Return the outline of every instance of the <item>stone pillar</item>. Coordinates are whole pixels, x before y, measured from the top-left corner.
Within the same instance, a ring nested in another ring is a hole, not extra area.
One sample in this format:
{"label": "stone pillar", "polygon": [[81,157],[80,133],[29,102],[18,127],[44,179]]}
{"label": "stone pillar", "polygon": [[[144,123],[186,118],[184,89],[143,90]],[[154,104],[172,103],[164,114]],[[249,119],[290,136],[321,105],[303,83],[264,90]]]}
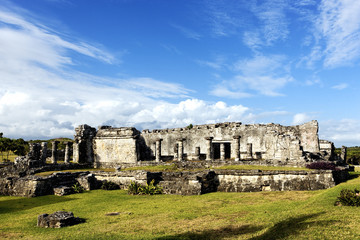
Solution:
{"label": "stone pillar", "polygon": [[46,162],[47,154],[47,142],[42,142],[41,144],[41,148],[40,159],[43,164],[47,163]]}
{"label": "stone pillar", "polygon": [[195,157],[198,161],[200,158],[200,147],[196,147],[195,150]]}
{"label": "stone pillar", "polygon": [[40,150],[41,152],[40,148],[41,148],[39,144],[37,143],[29,143],[29,151],[28,155],[31,160],[39,160],[40,158]]}
{"label": "stone pillar", "polygon": [[238,135],[234,135],[236,136],[233,136],[234,140],[233,147],[234,151],[233,149],[235,156],[235,161],[240,161],[240,138],[242,138]]}
{"label": "stone pillar", "polygon": [[64,163],[66,164],[70,163],[70,144],[72,143],[68,142],[63,143],[65,144],[65,150]]}
{"label": "stone pillar", "polygon": [[78,140],[75,140],[74,144],[73,145],[73,162],[75,163],[79,163],[80,156],[79,145],[80,145]]}
{"label": "stone pillar", "polygon": [[213,137],[206,137],[205,139],[207,140],[206,145],[206,160],[209,161],[213,160],[213,156],[212,143]]}
{"label": "stone pillar", "polygon": [[340,156],[343,161],[346,162],[347,160],[347,147],[346,146],[342,146],[341,151],[341,156]]}
{"label": "stone pillar", "polygon": [[248,159],[252,159],[253,158],[252,155],[252,143],[247,143],[247,153],[246,158]]}
{"label": "stone pillar", "polygon": [[182,139],[179,139],[177,140],[178,144],[178,161],[182,161],[184,160],[183,157],[184,152],[183,149],[183,143],[184,139],[180,138]]}
{"label": "stone pillar", "polygon": [[225,160],[225,143],[220,143],[220,160]]}
{"label": "stone pillar", "polygon": [[160,138],[156,140],[156,148],[155,152],[156,152],[155,160],[156,162],[160,162],[161,160],[161,144],[162,138],[161,140]]}
{"label": "stone pillar", "polygon": [[52,163],[55,164],[57,163],[57,146],[59,142],[57,141],[53,141],[52,144]]}
{"label": "stone pillar", "polygon": [[94,163],[93,141],[93,139],[96,135],[97,132],[96,129],[89,126],[85,124],[86,125],[81,125],[76,128],[75,129],[74,141],[73,148],[73,162],[80,163]]}

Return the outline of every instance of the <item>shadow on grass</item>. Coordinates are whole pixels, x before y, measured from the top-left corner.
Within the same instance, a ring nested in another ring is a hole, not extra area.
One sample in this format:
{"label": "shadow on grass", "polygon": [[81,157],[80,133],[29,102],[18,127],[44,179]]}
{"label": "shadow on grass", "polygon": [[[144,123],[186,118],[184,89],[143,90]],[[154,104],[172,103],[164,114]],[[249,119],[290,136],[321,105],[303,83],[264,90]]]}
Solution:
{"label": "shadow on grass", "polygon": [[35,207],[48,205],[75,200],[71,198],[67,198],[51,195],[47,195],[49,196],[44,196],[32,198],[20,198],[5,200],[2,201],[3,198],[6,198],[6,196],[1,196],[0,199],[0,214],[10,213],[14,212],[27,210]]}
{"label": "shadow on grass", "polygon": [[254,233],[261,230],[262,228],[263,227],[247,225],[242,225],[244,226],[236,227],[228,227],[217,229],[213,229],[200,232],[189,232],[181,234],[166,236],[158,238],[155,239],[160,240],[182,239],[201,240],[222,239],[232,237],[240,237],[240,235],[251,233]]}
{"label": "shadow on grass", "polygon": [[324,213],[320,211],[320,213],[304,215],[297,217],[292,217],[285,220],[277,223],[263,234],[260,236],[251,238],[251,240],[266,240],[270,239],[274,240],[279,239],[283,239],[290,236],[295,237],[301,231],[306,229],[310,227],[319,226],[327,226],[332,223],[336,222],[331,220],[325,221],[308,221],[309,219],[314,218]]}
{"label": "shadow on grass", "polygon": [[355,179],[359,177],[360,176],[360,172],[351,172],[349,175],[348,179],[347,180],[347,181]]}

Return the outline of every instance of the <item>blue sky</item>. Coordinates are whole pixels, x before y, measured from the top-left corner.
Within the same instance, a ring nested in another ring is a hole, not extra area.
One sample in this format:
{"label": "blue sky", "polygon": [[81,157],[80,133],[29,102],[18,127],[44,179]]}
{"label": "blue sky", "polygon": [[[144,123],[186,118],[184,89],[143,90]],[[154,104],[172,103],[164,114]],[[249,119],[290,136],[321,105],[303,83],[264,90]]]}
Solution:
{"label": "blue sky", "polygon": [[33,139],[59,137],[72,137],[76,126],[85,123],[91,125],[134,126],[140,129],[166,128],[229,121],[239,121],[245,123],[277,123],[285,125],[296,125],[315,119],[319,121],[320,128],[319,132],[320,138],[334,141],[336,145],[360,146],[360,113],[358,104],[360,99],[360,1],[354,0],[300,1],[272,0],[253,1],[245,0],[195,0],[190,1],[148,0],[50,0],[14,1],[0,0],[0,130],[7,137]]}

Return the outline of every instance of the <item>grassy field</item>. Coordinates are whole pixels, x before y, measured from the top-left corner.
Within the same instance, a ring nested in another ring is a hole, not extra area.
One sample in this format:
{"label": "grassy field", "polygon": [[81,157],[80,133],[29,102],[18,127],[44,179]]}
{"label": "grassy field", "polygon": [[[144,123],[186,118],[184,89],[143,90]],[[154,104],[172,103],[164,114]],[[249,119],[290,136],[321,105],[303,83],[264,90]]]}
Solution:
{"label": "grassy field", "polygon": [[16,155],[12,152],[10,150],[9,154],[9,156],[7,152],[0,152],[0,161],[2,161],[6,159],[8,156],[8,159],[12,162],[14,162],[15,157],[17,157],[17,155]]}
{"label": "grassy field", "polygon": [[[98,190],[60,197],[56,196],[46,196],[34,198],[28,198],[0,196],[0,239],[360,239],[359,225],[360,221],[360,208],[333,205],[341,189],[346,188],[352,189],[360,186],[360,177],[356,177],[329,190],[311,191],[239,193],[214,193],[195,196],[162,195],[150,196],[135,196],[129,195],[123,190],[116,190],[112,191]],[[59,229],[45,229],[36,227],[37,215],[44,213],[52,213],[59,210],[73,211],[75,216],[83,218],[87,221],[81,224]],[[120,212],[115,216],[105,216],[110,212]]]}

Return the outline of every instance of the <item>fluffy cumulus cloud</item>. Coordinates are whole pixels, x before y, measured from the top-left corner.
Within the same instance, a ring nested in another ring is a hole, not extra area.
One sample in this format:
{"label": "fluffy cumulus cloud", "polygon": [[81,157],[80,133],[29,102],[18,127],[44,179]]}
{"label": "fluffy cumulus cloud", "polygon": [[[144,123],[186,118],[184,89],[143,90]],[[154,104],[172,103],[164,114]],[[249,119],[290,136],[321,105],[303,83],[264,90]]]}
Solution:
{"label": "fluffy cumulus cloud", "polygon": [[[73,69],[74,62],[69,51],[73,51],[109,64],[117,60],[111,54],[90,44],[74,40],[65,40],[58,33],[19,14],[0,8],[0,77],[1,81],[0,98],[0,131],[9,137],[38,138],[46,138],[64,136],[71,137],[76,126],[84,123],[94,126],[109,124],[119,126],[135,126],[139,128],[153,128],[176,127],[207,122],[239,121],[248,112],[248,108],[241,105],[229,106],[223,102],[217,102],[211,103],[188,96],[192,91],[179,84],[162,82],[151,78],[114,79],[86,74]],[[171,103],[164,99],[175,99],[186,100],[175,100]]]}

